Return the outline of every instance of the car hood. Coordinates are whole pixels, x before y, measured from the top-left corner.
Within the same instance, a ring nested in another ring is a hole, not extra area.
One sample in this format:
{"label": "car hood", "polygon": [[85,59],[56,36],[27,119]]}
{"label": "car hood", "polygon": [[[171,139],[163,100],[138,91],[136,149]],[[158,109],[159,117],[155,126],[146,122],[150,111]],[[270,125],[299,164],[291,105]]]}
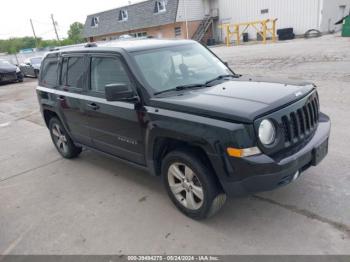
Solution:
{"label": "car hood", "polygon": [[15,72],[17,68],[16,66],[12,65],[1,65],[0,68],[0,73],[8,73]]}
{"label": "car hood", "polygon": [[151,100],[151,105],[156,107],[199,115],[237,122],[252,123],[256,118],[277,110],[304,97],[316,88],[312,83],[296,81],[261,78],[254,78],[243,76],[241,78],[219,84],[211,87],[193,90],[188,90],[181,92],[175,92],[170,95],[168,94],[161,97],[153,97]]}
{"label": "car hood", "polygon": [[41,64],[32,64],[32,66],[34,69],[38,69],[39,71]]}

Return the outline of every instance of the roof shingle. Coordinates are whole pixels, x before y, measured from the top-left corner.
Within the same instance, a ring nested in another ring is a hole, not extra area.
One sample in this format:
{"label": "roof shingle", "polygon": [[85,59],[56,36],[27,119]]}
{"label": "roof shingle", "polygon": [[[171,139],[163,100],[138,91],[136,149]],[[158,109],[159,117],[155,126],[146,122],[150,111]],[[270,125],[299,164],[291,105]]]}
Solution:
{"label": "roof shingle", "polygon": [[[88,37],[99,36],[128,31],[168,24],[176,22],[176,18],[179,0],[166,0],[166,12],[154,13],[156,0],[149,0],[144,2],[139,3],[114,9],[94,14],[87,16],[84,28],[84,37]],[[127,10],[128,16],[128,21],[119,21],[120,10],[123,10]],[[98,16],[99,20],[98,26],[94,27],[91,26],[91,19]]]}

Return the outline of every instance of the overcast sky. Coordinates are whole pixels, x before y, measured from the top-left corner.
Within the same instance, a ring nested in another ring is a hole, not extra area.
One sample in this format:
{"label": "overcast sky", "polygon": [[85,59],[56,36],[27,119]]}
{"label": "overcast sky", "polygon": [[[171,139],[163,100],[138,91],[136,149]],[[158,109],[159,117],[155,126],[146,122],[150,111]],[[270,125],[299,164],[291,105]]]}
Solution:
{"label": "overcast sky", "polygon": [[36,0],[1,0],[0,29],[0,39],[6,39],[11,37],[24,36],[33,36],[29,20],[30,18],[32,19],[37,36],[46,39],[53,39],[55,36],[50,16],[52,13],[58,24],[58,33],[60,37],[66,37],[70,24],[76,21],[84,23],[87,15],[90,14],[111,9],[129,4],[127,2],[135,3],[143,0],[94,0],[96,1],[88,0]]}

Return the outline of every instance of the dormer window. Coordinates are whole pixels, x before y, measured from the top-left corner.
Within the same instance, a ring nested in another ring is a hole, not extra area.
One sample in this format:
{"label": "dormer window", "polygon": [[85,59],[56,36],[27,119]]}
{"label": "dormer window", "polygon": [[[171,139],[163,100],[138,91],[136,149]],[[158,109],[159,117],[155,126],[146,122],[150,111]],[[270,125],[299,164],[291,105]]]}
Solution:
{"label": "dormer window", "polygon": [[128,13],[126,9],[122,9],[124,10],[120,10],[119,15],[119,21],[127,21],[128,19]]}
{"label": "dormer window", "polygon": [[99,23],[99,17],[92,17],[91,22],[91,27],[97,27]]}
{"label": "dormer window", "polygon": [[154,12],[157,13],[165,12],[166,10],[166,4],[165,0],[158,0],[160,1],[156,1],[155,4],[155,8]]}

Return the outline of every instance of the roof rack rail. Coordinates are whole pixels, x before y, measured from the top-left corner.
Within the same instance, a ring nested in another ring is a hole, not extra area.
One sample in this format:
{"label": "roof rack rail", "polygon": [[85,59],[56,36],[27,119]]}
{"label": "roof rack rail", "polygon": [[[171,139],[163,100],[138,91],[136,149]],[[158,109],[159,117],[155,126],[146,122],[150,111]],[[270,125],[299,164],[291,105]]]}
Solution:
{"label": "roof rack rail", "polygon": [[84,47],[88,48],[93,47],[97,47],[97,43],[93,42],[88,42],[90,43],[86,43]]}

